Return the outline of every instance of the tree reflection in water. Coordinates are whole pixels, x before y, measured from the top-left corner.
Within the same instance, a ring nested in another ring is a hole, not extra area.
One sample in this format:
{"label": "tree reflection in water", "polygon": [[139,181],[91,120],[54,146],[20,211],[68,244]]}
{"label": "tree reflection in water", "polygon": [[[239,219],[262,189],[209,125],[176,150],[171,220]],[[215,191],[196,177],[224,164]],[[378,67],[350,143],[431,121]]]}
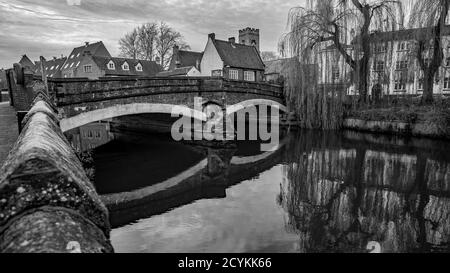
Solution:
{"label": "tree reflection in water", "polygon": [[343,134],[319,132],[302,132],[289,144],[285,172],[287,180],[283,182],[278,202],[289,214],[286,225],[289,230],[300,235],[300,252],[367,252],[378,242],[382,252],[449,252],[450,218],[450,160],[445,154],[449,149],[438,144],[427,145],[427,141],[413,140],[409,141],[363,135],[347,132]]}

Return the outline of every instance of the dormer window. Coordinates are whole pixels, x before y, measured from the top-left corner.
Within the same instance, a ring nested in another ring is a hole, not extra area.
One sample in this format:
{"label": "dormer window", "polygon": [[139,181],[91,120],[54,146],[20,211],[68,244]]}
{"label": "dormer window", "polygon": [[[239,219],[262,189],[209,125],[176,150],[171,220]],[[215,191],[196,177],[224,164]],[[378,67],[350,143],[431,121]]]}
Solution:
{"label": "dormer window", "polygon": [[142,65],[139,63],[136,65],[136,71],[141,72],[143,71]]}
{"label": "dormer window", "polygon": [[108,69],[111,70],[115,70],[115,65],[113,61],[111,60],[108,64]]}
{"label": "dormer window", "polygon": [[124,62],[122,66],[122,69],[126,71],[128,71],[129,70],[129,66],[127,62]]}

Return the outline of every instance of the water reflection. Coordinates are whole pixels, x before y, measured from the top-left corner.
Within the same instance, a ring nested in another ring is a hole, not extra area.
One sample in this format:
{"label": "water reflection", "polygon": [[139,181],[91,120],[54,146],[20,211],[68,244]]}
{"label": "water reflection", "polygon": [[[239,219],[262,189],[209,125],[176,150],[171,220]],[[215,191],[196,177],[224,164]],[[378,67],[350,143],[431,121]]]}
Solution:
{"label": "water reflection", "polygon": [[275,151],[264,153],[260,152],[258,143],[241,142],[233,145],[201,145],[189,143],[175,143],[166,136],[146,135],[140,136],[107,132],[112,142],[94,149],[95,173],[95,184],[109,210],[113,228],[112,241],[117,252],[367,252],[371,251],[390,252],[449,252],[450,212],[450,143],[441,141],[399,138],[349,132],[329,132],[304,131],[289,134]]}
{"label": "water reflection", "polygon": [[447,152],[449,148],[448,143],[413,140],[406,144],[403,140],[377,138],[367,135],[348,133],[341,135],[310,132],[299,136],[289,149],[297,152],[288,155],[290,159],[285,171],[288,178],[282,188],[281,203],[289,215],[287,223],[289,230],[299,235],[301,252],[364,252],[370,241],[378,242],[382,252],[412,252],[449,251],[450,220],[449,197],[450,168]]}

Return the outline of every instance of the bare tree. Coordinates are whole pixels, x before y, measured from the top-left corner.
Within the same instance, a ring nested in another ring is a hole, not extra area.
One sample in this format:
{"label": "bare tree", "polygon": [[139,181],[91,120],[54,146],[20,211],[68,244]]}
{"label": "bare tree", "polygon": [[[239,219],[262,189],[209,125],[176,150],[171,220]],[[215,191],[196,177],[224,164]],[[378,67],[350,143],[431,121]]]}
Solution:
{"label": "bare tree", "polygon": [[171,57],[173,46],[178,45],[180,49],[189,49],[190,47],[185,43],[181,34],[163,22],[159,23],[148,23],[136,28],[131,32],[127,34],[119,41],[121,54],[122,56],[135,59],[140,58],[146,60],[158,60],[163,68],[167,68]]}
{"label": "bare tree", "polygon": [[146,23],[137,29],[138,35],[138,46],[139,56],[141,59],[153,61],[155,54],[155,44],[158,32],[158,25],[155,23]]}
{"label": "bare tree", "polygon": [[139,34],[136,28],[134,30],[128,33],[122,38],[119,41],[120,51],[121,56],[130,58],[137,59],[139,51]]}
{"label": "bare tree", "polygon": [[415,37],[416,41],[415,52],[418,63],[424,75],[424,89],[422,99],[422,104],[431,104],[433,101],[433,82],[438,71],[442,63],[444,56],[442,38],[444,34],[446,19],[448,15],[450,6],[450,0],[416,0],[413,6],[410,18],[410,27],[420,28]]}
{"label": "bare tree", "polygon": [[178,45],[180,49],[189,49],[190,47],[184,42],[181,34],[163,22],[160,22],[158,29],[158,33],[156,41],[156,48],[157,54],[160,59],[160,63],[163,68],[167,68],[170,60],[170,55],[172,54],[172,50],[175,45]]}
{"label": "bare tree", "polygon": [[[402,22],[398,22],[396,18],[403,18],[402,5],[400,1],[386,0],[371,1],[367,0],[308,0],[309,8],[299,7],[291,9],[289,17],[290,32],[283,37],[280,50],[284,51],[288,50],[296,56],[309,52],[317,45],[324,42],[331,42],[342,56],[346,64],[348,64],[354,72],[354,80],[357,86],[361,100],[366,103],[368,91],[369,71],[372,37],[370,32],[376,30],[394,30],[398,25],[402,25]],[[349,52],[348,48],[350,35],[354,30],[356,37],[354,44],[354,52]]]}

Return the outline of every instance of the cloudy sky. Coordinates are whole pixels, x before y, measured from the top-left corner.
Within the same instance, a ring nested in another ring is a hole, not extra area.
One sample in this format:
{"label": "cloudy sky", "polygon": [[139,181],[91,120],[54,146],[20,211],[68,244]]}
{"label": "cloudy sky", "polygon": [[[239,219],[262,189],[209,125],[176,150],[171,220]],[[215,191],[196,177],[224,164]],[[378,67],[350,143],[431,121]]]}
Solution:
{"label": "cloudy sky", "polygon": [[182,33],[186,42],[196,51],[202,51],[206,42],[208,33],[215,32],[218,39],[226,39],[237,34],[239,29],[249,26],[259,28],[261,32],[261,50],[266,51],[276,51],[278,39],[285,30],[288,11],[292,7],[298,5],[304,0],[151,0],[22,0],[0,0],[0,67],[9,67],[20,59],[21,55],[26,54],[33,60],[37,60],[41,54],[47,58],[53,56],[68,55],[73,47],[81,45],[86,41],[94,42],[102,40],[113,55],[118,55],[118,40],[127,32],[143,22],[164,20],[171,26]]}

